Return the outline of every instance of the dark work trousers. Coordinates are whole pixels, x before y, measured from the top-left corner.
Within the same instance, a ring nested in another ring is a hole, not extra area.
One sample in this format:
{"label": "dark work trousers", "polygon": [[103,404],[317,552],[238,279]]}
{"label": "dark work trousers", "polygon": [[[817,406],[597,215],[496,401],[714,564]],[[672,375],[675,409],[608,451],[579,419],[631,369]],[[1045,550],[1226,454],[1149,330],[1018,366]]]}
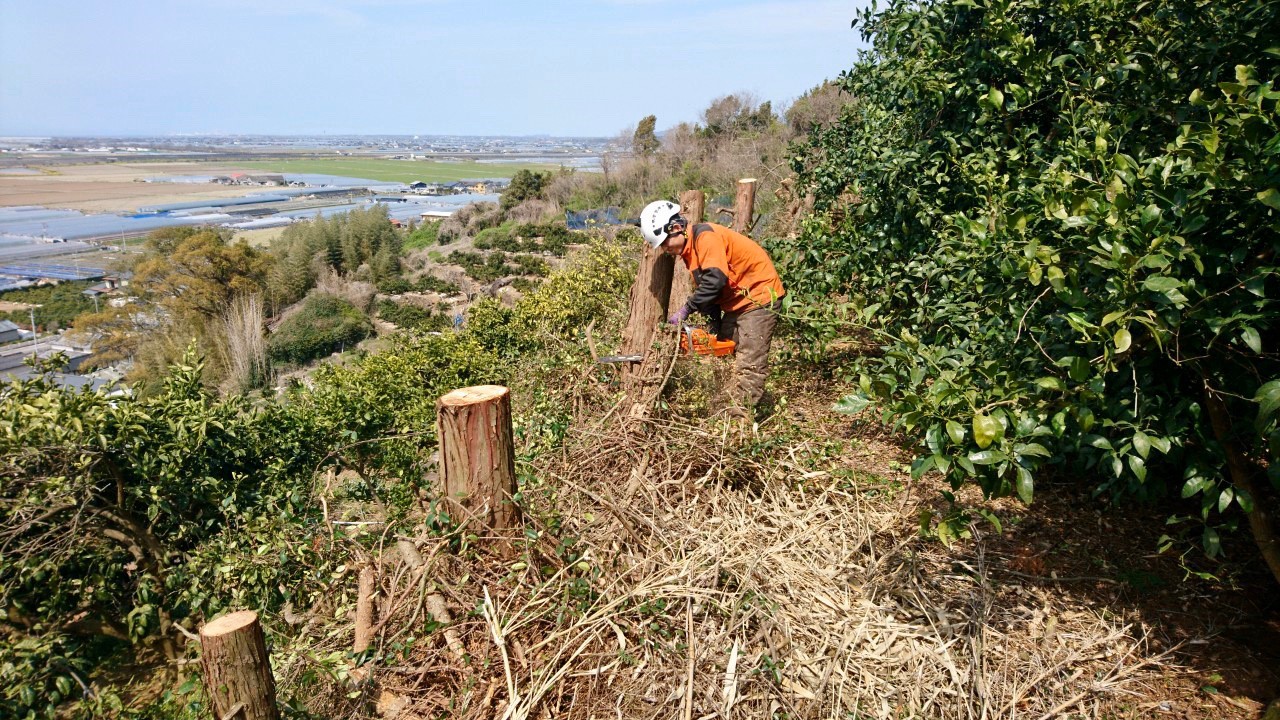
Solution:
{"label": "dark work trousers", "polygon": [[768,354],[772,336],[777,322],[777,312],[782,307],[780,299],[768,305],[751,307],[741,311],[724,313],[719,330],[719,337],[735,340],[735,371],[737,387],[733,400],[740,402],[746,408],[754,408],[760,401],[763,395],[768,371]]}

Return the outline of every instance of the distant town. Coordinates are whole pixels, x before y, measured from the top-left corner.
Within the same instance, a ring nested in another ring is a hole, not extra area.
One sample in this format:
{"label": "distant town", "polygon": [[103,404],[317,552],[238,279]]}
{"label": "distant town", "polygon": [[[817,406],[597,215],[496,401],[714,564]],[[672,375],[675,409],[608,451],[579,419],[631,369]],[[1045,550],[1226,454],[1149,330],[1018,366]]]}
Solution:
{"label": "distant town", "polygon": [[322,153],[343,156],[388,156],[394,159],[430,159],[445,160],[453,156],[469,159],[546,159],[567,160],[598,158],[603,153],[619,150],[613,138],[531,136],[518,137],[401,135],[372,136],[352,135],[286,136],[247,135],[171,135],[128,137],[0,137],[0,169],[30,156],[51,155],[101,157],[248,156],[272,156]]}

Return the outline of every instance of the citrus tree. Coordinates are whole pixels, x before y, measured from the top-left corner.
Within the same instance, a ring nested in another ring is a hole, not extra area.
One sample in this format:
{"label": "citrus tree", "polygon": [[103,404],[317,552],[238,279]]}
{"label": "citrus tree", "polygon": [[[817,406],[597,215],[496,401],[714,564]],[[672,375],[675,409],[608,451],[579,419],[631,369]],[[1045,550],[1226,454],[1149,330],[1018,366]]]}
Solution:
{"label": "citrus tree", "polygon": [[884,350],[856,363],[859,390],[840,404],[849,413],[873,406],[921,442],[913,473],[941,472],[956,486],[972,480],[990,494],[1016,494],[1029,503],[1044,472],[1089,480],[1099,491],[1147,499],[1173,495],[1194,504],[1179,526],[1194,531],[1211,557],[1221,553],[1221,533],[1245,517],[1272,572],[1280,579],[1280,548],[1269,513],[1280,479],[1274,418],[1280,403],[1276,252],[1280,243],[1280,136],[1277,124],[1280,6],[1266,0],[933,0],[892,0],[884,10],[857,19],[871,47],[839,81],[851,98],[838,122],[815,134],[794,160],[817,208],[799,241],[778,244],[794,296],[847,309],[849,322],[870,331]]}

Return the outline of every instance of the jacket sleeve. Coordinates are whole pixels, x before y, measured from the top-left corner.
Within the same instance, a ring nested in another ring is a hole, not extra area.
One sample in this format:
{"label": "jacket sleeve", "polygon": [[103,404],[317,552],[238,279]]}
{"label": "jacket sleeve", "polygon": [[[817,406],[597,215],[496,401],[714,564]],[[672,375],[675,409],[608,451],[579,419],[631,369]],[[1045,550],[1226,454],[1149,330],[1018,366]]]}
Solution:
{"label": "jacket sleeve", "polygon": [[697,276],[697,287],[686,303],[691,311],[701,312],[710,316],[718,306],[718,299],[724,288],[728,285],[726,250],[706,225],[700,224],[693,227],[690,241],[694,243],[695,253],[699,260],[700,270]]}

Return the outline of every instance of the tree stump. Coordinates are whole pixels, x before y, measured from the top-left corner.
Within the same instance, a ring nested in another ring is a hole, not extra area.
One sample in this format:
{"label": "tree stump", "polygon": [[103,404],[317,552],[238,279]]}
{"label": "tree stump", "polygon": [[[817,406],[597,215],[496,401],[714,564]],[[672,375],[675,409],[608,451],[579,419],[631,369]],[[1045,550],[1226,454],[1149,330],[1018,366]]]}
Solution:
{"label": "tree stump", "polygon": [[[682,208],[682,214],[690,224],[690,234],[693,224],[702,222],[705,209],[705,194],[699,190],[691,190],[680,193],[679,202]],[[676,269],[671,289],[669,307],[677,309],[685,304],[692,292],[692,278],[690,273],[683,265],[683,261],[677,261],[681,267]]]}
{"label": "tree stump", "polygon": [[214,717],[218,720],[277,720],[280,716],[276,701],[275,686],[261,626],[257,614],[251,611],[238,611],[221,616],[206,624],[200,630],[203,677],[210,699]]}
{"label": "tree stump", "polygon": [[751,222],[754,211],[754,204],[757,182],[755,178],[746,178],[738,181],[735,196],[733,230],[743,234],[748,234],[751,228]]}
{"label": "tree stump", "polygon": [[516,491],[512,426],[509,389],[503,386],[485,385],[454,390],[437,401],[437,422],[442,490],[451,507],[461,511],[461,520],[465,523],[477,522],[487,528],[502,533],[516,527],[519,521],[518,510],[512,499]]}
{"label": "tree stump", "polygon": [[630,392],[645,374],[646,365],[650,365],[648,356],[657,327],[666,320],[674,270],[674,259],[659,248],[651,248],[647,246],[631,290],[628,321],[623,334],[621,353],[625,355],[642,355],[647,359],[642,363],[625,365],[621,368],[624,388]]}

